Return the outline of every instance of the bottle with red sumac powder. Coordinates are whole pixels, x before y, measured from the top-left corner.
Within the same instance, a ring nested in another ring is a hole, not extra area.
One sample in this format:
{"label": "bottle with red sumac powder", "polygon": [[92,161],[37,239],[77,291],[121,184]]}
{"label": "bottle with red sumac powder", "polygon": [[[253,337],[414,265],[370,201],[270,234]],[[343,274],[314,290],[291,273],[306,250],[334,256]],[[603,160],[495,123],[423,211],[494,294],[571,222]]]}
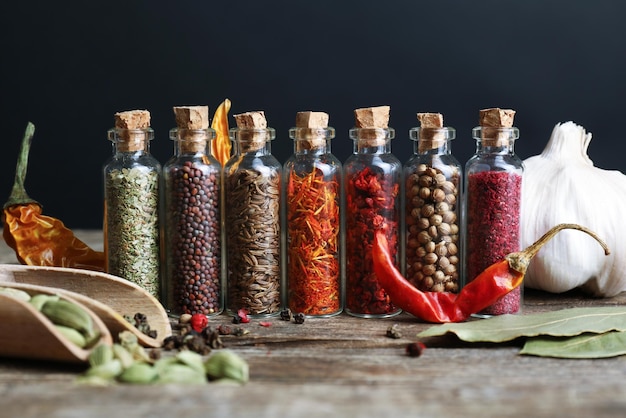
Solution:
{"label": "bottle with red sumac powder", "polygon": [[[466,281],[470,282],[486,268],[504,258],[508,253],[520,251],[520,217],[523,162],[514,152],[514,143],[519,137],[519,130],[512,126],[515,111],[507,109],[492,108],[480,111],[480,126],[474,128],[472,133],[476,143],[476,152],[465,165],[466,203]],[[521,311],[523,296],[521,285],[479,314],[496,315],[517,313]]]}
{"label": "bottle with red sumac powder", "polygon": [[423,291],[442,292],[457,292],[459,288],[459,279],[461,272],[461,258],[460,249],[462,168],[459,162],[451,153],[451,142],[455,137],[455,129],[443,126],[443,116],[438,113],[417,113],[421,126],[410,130],[410,137],[414,142],[414,154],[404,166],[404,218],[406,277],[414,286]]}
{"label": "bottle with red sumac powder", "polygon": [[166,292],[166,306],[173,315],[192,314],[217,315],[223,311],[223,295],[221,279],[221,219],[220,214],[221,196],[221,165],[210,153],[210,142],[215,136],[215,131],[209,127],[208,107],[204,106],[174,107],[177,127],[170,131],[170,139],[174,141],[174,154],[163,167],[165,213],[165,232],[164,249],[166,260],[165,288]]}
{"label": "bottle with red sumac powder", "polygon": [[388,105],[355,110],[356,127],[350,130],[350,136],[354,143],[354,152],[344,163],[345,199],[345,235],[346,299],[345,310],[349,315],[361,317],[386,317],[398,314],[402,311],[394,305],[386,291],[381,287],[373,271],[372,256],[372,248],[375,231],[384,229],[388,239],[390,253],[399,269],[400,184],[402,173],[402,164],[391,152],[391,141],[395,133],[393,129],[388,127],[389,111]]}

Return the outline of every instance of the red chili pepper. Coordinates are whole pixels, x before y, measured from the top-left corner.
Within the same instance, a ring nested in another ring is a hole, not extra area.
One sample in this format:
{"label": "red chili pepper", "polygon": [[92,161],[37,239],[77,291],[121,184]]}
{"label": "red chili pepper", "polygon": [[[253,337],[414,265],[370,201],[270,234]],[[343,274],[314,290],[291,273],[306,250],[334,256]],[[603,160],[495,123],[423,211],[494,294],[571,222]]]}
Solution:
{"label": "red chili pepper", "polygon": [[378,230],[375,235],[373,250],[373,265],[374,271],[381,285],[389,295],[394,304],[409,313],[425,321],[434,323],[459,322],[466,320],[472,314],[477,313],[494,303],[522,283],[526,270],[532,258],[546,242],[562,229],[576,229],[588,234],[598,241],[603,248],[607,256],[610,252],[608,247],[596,234],[584,227],[574,224],[559,224],[551,229],[534,243],[523,251],[511,253],[502,260],[490,266],[469,283],[457,294],[446,292],[423,292],[412,285],[397,269],[389,252],[386,236],[383,230]]}
{"label": "red chili pepper", "polygon": [[208,318],[203,314],[194,314],[191,316],[190,323],[194,331],[200,332],[205,329],[208,325]]}

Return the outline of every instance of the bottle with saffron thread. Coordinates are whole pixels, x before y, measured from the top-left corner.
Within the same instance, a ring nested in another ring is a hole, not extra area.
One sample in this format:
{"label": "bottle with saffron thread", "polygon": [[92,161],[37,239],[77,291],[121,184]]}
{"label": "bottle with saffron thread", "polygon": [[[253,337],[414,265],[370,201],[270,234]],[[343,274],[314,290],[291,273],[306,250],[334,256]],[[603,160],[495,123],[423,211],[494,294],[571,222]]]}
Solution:
{"label": "bottle with saffron thread", "polygon": [[165,280],[166,306],[172,315],[188,314],[202,314],[210,316],[222,313],[223,297],[221,278],[221,165],[210,153],[210,141],[215,138],[215,131],[209,127],[208,106],[184,106],[173,108],[177,127],[170,130],[170,138],[174,143],[174,154],[165,164],[163,168],[165,210],[165,233],[164,248],[166,269]]}
{"label": "bottle with saffron thread", "polygon": [[342,312],[342,301],[340,215],[340,204],[342,181],[342,169],[340,161],[332,154],[330,142],[335,135],[335,129],[328,126],[329,116],[325,112],[297,112],[295,127],[290,129],[290,136],[294,141],[294,153],[284,164],[285,213],[287,266],[286,265],[287,304],[291,311],[309,316],[324,317],[334,316]]}
{"label": "bottle with saffron thread", "polygon": [[455,137],[455,129],[443,126],[443,116],[439,113],[417,113],[421,126],[413,128],[409,131],[410,137],[414,142],[414,154],[404,166],[404,218],[406,277],[414,286],[423,291],[444,292],[456,293],[459,289],[459,279],[461,272],[460,259],[462,166],[451,152],[451,142]]}
{"label": "bottle with saffron thread", "polygon": [[[489,108],[479,112],[479,126],[474,128],[472,132],[476,143],[476,152],[465,165],[466,215],[466,281],[470,282],[490,265],[504,258],[508,253],[520,251],[520,219],[522,178],[524,169],[522,160],[514,153],[515,140],[519,139],[519,130],[513,126],[515,111],[509,109]],[[521,285],[478,315],[485,316],[520,313],[523,301],[523,291]]]}
{"label": "bottle with saffron thread", "polygon": [[155,134],[150,126],[150,113],[144,109],[115,113],[115,127],[108,131],[108,139],[113,143],[113,154],[104,167],[104,246],[108,273],[121,277],[138,285],[158,299],[162,299],[160,236],[161,224],[160,205],[161,164],[150,154],[149,145]]}
{"label": "bottle with saffron thread", "polygon": [[354,144],[353,154],[344,162],[345,200],[345,227],[346,299],[345,310],[349,315],[366,318],[387,317],[399,314],[401,310],[394,305],[386,291],[381,287],[376,276],[373,272],[372,257],[372,249],[374,232],[381,228],[385,230],[389,244],[390,253],[399,269],[399,253],[400,187],[402,172],[402,164],[391,152],[391,142],[396,132],[388,126],[390,107],[386,106],[358,109],[354,111],[356,122],[354,128],[349,131]]}
{"label": "bottle with saffron thread", "polygon": [[225,165],[224,171],[225,226],[227,262],[227,285],[226,308],[229,313],[236,314],[242,309],[252,317],[278,316],[282,305],[281,260],[281,192],[282,166],[271,153],[271,142],[275,137],[275,130],[267,126],[267,122],[263,110],[234,115],[238,127],[230,130],[230,136],[235,145],[235,153]]}

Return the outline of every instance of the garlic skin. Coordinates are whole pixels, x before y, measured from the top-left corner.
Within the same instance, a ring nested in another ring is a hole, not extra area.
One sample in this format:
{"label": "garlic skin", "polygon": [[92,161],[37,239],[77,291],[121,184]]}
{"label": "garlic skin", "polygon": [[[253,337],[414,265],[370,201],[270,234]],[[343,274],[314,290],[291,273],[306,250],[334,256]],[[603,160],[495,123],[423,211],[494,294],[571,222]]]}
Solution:
{"label": "garlic skin", "polygon": [[525,169],[522,185],[522,198],[520,228],[521,247],[525,248],[557,223],[577,223],[590,229],[606,242],[612,253],[607,257],[594,239],[577,231],[563,231],[542,248],[531,262],[524,280],[525,286],[553,293],[559,293],[580,287],[584,292],[597,297],[610,297],[626,290],[626,225],[623,214],[624,208],[619,202],[626,202],[626,175],[617,170],[605,170],[594,166],[586,151],[593,136],[571,121],[555,126],[550,139],[542,153],[524,160]]}

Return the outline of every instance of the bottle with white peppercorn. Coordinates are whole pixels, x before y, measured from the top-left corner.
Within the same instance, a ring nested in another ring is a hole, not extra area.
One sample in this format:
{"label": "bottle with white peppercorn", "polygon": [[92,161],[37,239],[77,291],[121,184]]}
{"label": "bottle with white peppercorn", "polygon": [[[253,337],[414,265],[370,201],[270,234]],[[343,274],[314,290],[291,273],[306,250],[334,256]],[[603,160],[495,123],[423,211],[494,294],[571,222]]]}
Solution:
{"label": "bottle with white peppercorn", "polygon": [[161,300],[160,249],[160,194],[161,166],[149,151],[149,142],[154,138],[154,133],[150,126],[150,113],[144,109],[115,113],[115,127],[108,131],[108,138],[113,144],[113,155],[104,168],[104,244],[108,273],[124,278],[138,285],[157,298]]}
{"label": "bottle with white peppercorn", "polygon": [[224,168],[225,227],[227,262],[227,287],[226,308],[232,315],[243,309],[252,317],[274,316],[280,313],[282,302],[281,269],[281,213],[280,209],[281,195],[282,166],[271,153],[271,142],[276,136],[273,128],[268,127],[264,112],[256,111],[235,115],[237,127],[230,130],[230,136],[235,145],[235,152]]}
{"label": "bottle with white peppercorn", "polygon": [[165,236],[164,245],[166,271],[164,280],[165,284],[166,307],[172,315],[191,314],[218,315],[223,309],[221,274],[221,220],[220,213],[221,177],[222,171],[220,163],[210,154],[210,141],[215,138],[215,131],[209,127],[208,106],[173,107],[177,126],[170,131],[170,139],[174,141],[174,154],[163,167]]}
{"label": "bottle with white peppercorn", "polygon": [[462,170],[461,165],[451,153],[451,142],[455,137],[455,129],[443,126],[443,116],[438,113],[417,113],[421,126],[413,128],[409,131],[410,137],[414,142],[414,154],[404,166],[404,196],[405,260],[406,278],[417,288],[423,291],[442,292],[457,292],[459,288],[459,279],[461,271],[460,252],[460,241]]}

